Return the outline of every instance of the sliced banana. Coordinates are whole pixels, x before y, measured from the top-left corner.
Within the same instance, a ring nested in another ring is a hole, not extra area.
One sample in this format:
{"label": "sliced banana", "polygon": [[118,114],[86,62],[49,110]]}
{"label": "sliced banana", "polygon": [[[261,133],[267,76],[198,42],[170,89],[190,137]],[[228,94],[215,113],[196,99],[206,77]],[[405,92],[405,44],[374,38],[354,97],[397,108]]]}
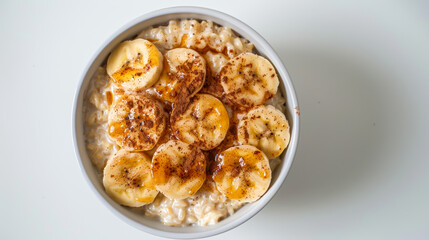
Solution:
{"label": "sliced banana", "polygon": [[233,103],[243,107],[250,107],[262,104],[271,98],[276,94],[279,82],[275,69],[269,61],[263,57],[252,53],[243,53],[228,61],[222,68],[219,74],[221,84],[225,92],[227,98]]}
{"label": "sliced banana", "polygon": [[158,79],[163,67],[163,57],[154,44],[144,39],[134,39],[136,40],[123,41],[118,47],[113,50],[108,59],[106,69],[108,74],[114,83],[119,86],[129,90],[143,90],[153,85]]}
{"label": "sliced banana", "polygon": [[109,159],[104,169],[103,182],[106,192],[113,200],[122,205],[132,207],[139,207],[149,203],[153,202],[158,193],[153,182],[150,169],[151,161],[144,153],[131,152],[121,149]]}
{"label": "sliced banana", "polygon": [[221,101],[214,97],[208,94],[197,94],[191,101],[191,102],[183,113],[179,115],[171,125],[174,135],[181,140],[189,144],[195,144],[203,150],[211,150],[220,144],[224,139],[229,128],[229,118],[228,113]]}
{"label": "sliced banana", "polygon": [[164,65],[164,69],[158,82],[154,86],[155,90],[161,98],[167,101],[172,102],[182,101],[188,99],[194,95],[203,87],[206,73],[206,63],[203,57],[197,52],[191,49],[181,48],[178,48],[167,51],[165,55]]}
{"label": "sliced banana", "polygon": [[241,202],[252,202],[257,200],[268,190],[271,180],[271,171],[268,159],[263,152],[253,146],[247,145],[238,146],[232,147],[220,153],[216,159],[213,174],[213,178],[217,189],[228,198],[237,200]]}
{"label": "sliced banana", "polygon": [[190,196],[196,193],[203,184],[206,178],[206,160],[205,156],[198,147],[175,140],[171,140],[160,146],[155,153],[152,159],[152,175],[156,188],[166,196],[171,199],[182,199]]}
{"label": "sliced banana", "polygon": [[167,124],[167,116],[161,104],[155,100],[149,98],[138,94],[127,94],[120,97],[114,102],[110,109],[108,117],[108,132],[111,138],[122,148],[131,151],[146,151],[152,149],[163,134]]}
{"label": "sliced banana", "polygon": [[271,105],[261,105],[252,109],[239,121],[238,128],[238,142],[244,145],[246,144],[255,146],[263,151],[267,157],[271,159],[280,155],[288,145],[290,139],[289,124],[284,114]]}

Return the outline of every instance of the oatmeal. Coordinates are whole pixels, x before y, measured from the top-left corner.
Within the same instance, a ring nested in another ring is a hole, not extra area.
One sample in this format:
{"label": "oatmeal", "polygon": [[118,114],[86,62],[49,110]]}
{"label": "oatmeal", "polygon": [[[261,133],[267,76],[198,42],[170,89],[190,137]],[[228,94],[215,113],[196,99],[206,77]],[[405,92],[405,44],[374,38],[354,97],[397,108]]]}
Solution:
{"label": "oatmeal", "polygon": [[277,90],[279,83],[276,72],[269,61],[253,53],[255,47],[247,40],[239,37],[229,28],[217,25],[210,21],[184,20],[171,20],[168,25],[146,29],[133,40],[124,41],[110,55],[106,65],[100,67],[94,75],[87,92],[84,104],[86,145],[90,159],[98,170],[107,192],[115,201],[147,216],[159,218],[165,225],[174,226],[196,225],[201,226],[212,225],[231,215],[246,203],[256,201],[268,190],[271,179],[271,173],[281,162],[279,156],[289,144],[289,125],[284,115],[286,98]]}

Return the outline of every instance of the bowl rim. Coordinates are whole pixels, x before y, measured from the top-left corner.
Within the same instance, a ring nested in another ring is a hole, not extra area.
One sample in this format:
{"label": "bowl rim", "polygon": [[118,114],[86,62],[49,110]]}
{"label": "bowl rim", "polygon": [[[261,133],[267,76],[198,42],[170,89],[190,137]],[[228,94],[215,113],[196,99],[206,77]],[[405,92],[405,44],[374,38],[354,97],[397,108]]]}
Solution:
{"label": "bowl rim", "polygon": [[[105,206],[118,217],[130,225],[138,229],[150,234],[162,237],[171,237],[183,239],[202,238],[217,235],[232,229],[246,222],[264,208],[271,200],[278,191],[285,180],[294,159],[298,143],[299,133],[299,123],[300,115],[296,93],[287,71],[283,63],[277,54],[266,40],[258,33],[248,25],[234,17],[220,11],[208,8],[192,6],[177,6],[160,9],[143,14],[125,24],[107,38],[92,56],[82,73],[75,92],[72,113],[72,133],[73,137],[74,151],[83,175],[91,189]],[[286,92],[291,101],[287,104],[294,107],[295,112],[290,112],[293,119],[293,125],[291,131],[291,136],[287,152],[290,151],[288,158],[284,157],[284,164],[280,171],[277,179],[263,197],[258,202],[263,200],[263,202],[242,215],[241,217],[230,223],[217,228],[202,232],[185,233],[181,232],[168,232],[156,229],[137,222],[121,213],[108,202],[100,193],[90,179],[81,157],[77,136],[77,114],[79,98],[87,74],[96,59],[107,46],[122,33],[134,26],[142,22],[158,16],[182,13],[200,14],[223,19],[227,22],[236,26],[241,30],[251,35],[256,39],[258,43],[264,46],[265,50],[270,56],[269,61],[277,63],[276,69],[281,77]]]}

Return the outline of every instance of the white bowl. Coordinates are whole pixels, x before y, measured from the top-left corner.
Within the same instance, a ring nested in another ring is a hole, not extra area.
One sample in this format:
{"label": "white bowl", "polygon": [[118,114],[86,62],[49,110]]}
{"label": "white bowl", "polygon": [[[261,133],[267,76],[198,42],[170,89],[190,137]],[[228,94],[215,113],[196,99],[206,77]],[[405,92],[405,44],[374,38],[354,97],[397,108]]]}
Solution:
{"label": "white bowl", "polygon": [[[125,25],[105,42],[94,55],[85,69],[75,96],[73,112],[73,131],[75,151],[83,173],[89,184],[101,201],[104,204],[120,218],[132,226],[154,235],[173,238],[199,238],[212,236],[230,230],[245,222],[261,210],[272,198],[279,189],[285,179],[293,160],[297,147],[299,128],[299,110],[295,92],[287,72],[280,59],[271,47],[260,35],[247,25],[233,17],[221,12],[209,9],[197,7],[173,7],[159,10],[146,14]],[[83,105],[84,96],[89,83],[96,70],[106,59],[114,47],[124,40],[133,38],[145,28],[156,25],[165,24],[172,19],[191,19],[210,20],[217,24],[231,28],[238,34],[252,42],[259,54],[269,59],[275,67],[279,75],[281,82],[279,90],[287,97],[287,117],[291,127],[291,139],[287,150],[281,155],[282,162],[273,173],[271,186],[264,196],[256,202],[245,205],[232,215],[212,226],[199,227],[195,226],[185,227],[173,227],[165,226],[157,219],[146,217],[118,204],[109,197],[105,192],[102,184],[97,176],[97,171],[91,162],[85,147]]]}

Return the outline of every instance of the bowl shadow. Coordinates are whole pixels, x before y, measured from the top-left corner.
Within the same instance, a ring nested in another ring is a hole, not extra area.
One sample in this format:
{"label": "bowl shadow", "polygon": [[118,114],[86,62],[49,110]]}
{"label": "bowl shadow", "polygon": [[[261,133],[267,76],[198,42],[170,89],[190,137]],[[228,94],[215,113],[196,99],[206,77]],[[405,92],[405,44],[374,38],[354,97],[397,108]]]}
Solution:
{"label": "bowl shadow", "polygon": [[297,211],[306,210],[322,207],[326,204],[332,204],[333,199],[340,199],[352,197],[357,193],[357,188],[364,188],[376,184],[376,178],[382,171],[382,163],[375,161],[386,146],[383,141],[389,134],[378,122],[382,120],[381,114],[388,110],[380,97],[385,88],[377,79],[390,77],[381,75],[379,71],[362,59],[359,55],[343,52],[313,50],[304,46],[289,46],[288,49],[276,49],[279,55],[286,65],[297,92],[301,113],[301,120],[300,139],[295,159],[288,176],[276,196],[268,206],[266,211],[275,212],[285,207],[285,202],[288,209],[292,208]]}

